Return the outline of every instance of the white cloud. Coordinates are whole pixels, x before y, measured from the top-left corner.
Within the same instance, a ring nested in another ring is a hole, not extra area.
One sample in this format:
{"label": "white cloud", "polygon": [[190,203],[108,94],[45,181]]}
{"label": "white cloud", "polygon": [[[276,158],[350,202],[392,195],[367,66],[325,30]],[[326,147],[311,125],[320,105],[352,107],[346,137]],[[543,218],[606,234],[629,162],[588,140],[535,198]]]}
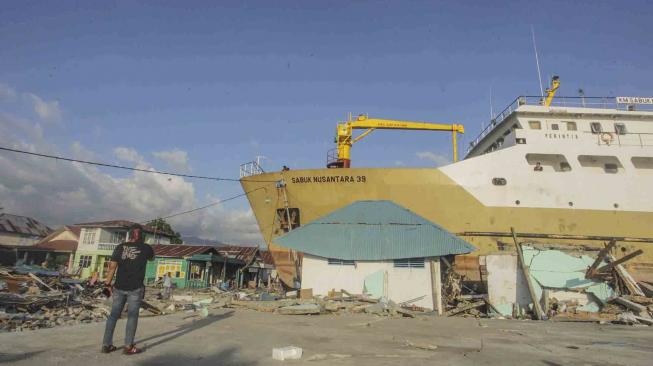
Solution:
{"label": "white cloud", "polygon": [[448,157],[447,157],[443,155],[428,151],[424,151],[422,152],[417,152],[416,155],[419,159],[427,160],[432,162],[435,163],[435,166],[441,166],[449,164],[451,162]]}
{"label": "white cloud", "polygon": [[185,172],[190,171],[190,167],[188,161],[188,156],[187,152],[176,148],[172,150],[168,151],[153,152],[153,156],[161,160],[167,164],[171,168],[178,171]]}
{"label": "white cloud", "polygon": [[12,87],[4,83],[0,83],[0,101],[13,102],[20,102],[28,104],[31,108],[39,117],[42,120],[50,122],[60,122],[62,115],[62,111],[58,101],[46,101],[36,94],[29,92],[20,93]]}
{"label": "white cloud", "polygon": [[[31,216],[53,226],[83,222],[116,219],[141,221],[189,210],[217,200],[214,196],[198,199],[194,184],[179,177],[172,177],[142,172],[133,172],[126,176],[114,177],[112,171],[78,163],[70,163],[0,151],[0,172],[11,172],[11,174],[0,174],[0,204],[5,212]],[[184,235],[241,244],[261,244],[262,240],[254,217],[250,209],[218,206],[169,219],[174,229]],[[93,156],[94,152],[78,142],[71,143],[69,152],[63,151],[43,137],[42,127],[33,121],[0,112],[0,145],[26,150],[58,155]],[[134,148],[118,147],[112,152],[121,160],[147,167],[152,166]]]}
{"label": "white cloud", "polygon": [[119,159],[123,161],[138,164],[144,164],[144,159],[135,149],[126,147],[117,147],[113,149],[114,155]]}
{"label": "white cloud", "polygon": [[42,120],[51,121],[57,122],[61,120],[62,113],[58,101],[45,101],[40,97],[32,93],[24,93],[24,96],[32,103],[33,109]]}
{"label": "white cloud", "polygon": [[0,83],[0,99],[6,99],[10,100],[15,98],[17,96],[17,92],[12,88],[6,84]]}

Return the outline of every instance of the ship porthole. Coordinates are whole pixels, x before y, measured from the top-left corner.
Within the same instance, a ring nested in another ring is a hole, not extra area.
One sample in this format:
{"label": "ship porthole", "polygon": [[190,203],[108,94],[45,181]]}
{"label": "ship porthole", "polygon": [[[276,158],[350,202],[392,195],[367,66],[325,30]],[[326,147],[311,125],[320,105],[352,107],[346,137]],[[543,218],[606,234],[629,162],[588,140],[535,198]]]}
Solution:
{"label": "ship porthole", "polygon": [[618,208],[619,206],[619,204],[617,203],[615,203],[613,204],[614,208]]}
{"label": "ship porthole", "polygon": [[520,200],[516,200],[515,203],[516,205],[520,205]]}
{"label": "ship porthole", "polygon": [[574,203],[571,201],[569,201],[568,204],[570,207],[573,207]]}

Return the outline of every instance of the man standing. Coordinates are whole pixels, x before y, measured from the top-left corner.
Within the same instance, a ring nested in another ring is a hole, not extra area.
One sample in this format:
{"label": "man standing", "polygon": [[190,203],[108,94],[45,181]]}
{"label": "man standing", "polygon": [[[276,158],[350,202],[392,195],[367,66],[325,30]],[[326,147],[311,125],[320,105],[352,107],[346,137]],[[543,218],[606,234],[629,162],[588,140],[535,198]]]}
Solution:
{"label": "man standing", "polygon": [[[154,251],[149,245],[144,243],[143,227],[137,224],[130,228],[128,241],[119,245],[114,249],[109,266],[105,281],[105,285],[113,295],[113,302],[110,315],[107,320],[101,352],[108,353],[117,350],[113,343],[113,335],[116,324],[126,303],[128,307],[128,317],[126,326],[125,347],[123,353],[128,355],[141,353],[142,349],[136,347],[134,341],[138,320],[139,310],[144,293],[144,280],[147,261],[154,258]],[[115,272],[116,280],[112,288],[111,283]]]}
{"label": "man standing", "polygon": [[166,272],[168,273],[164,274],[163,281],[163,294],[162,298],[166,300],[170,299],[172,291],[172,285],[171,272]]}

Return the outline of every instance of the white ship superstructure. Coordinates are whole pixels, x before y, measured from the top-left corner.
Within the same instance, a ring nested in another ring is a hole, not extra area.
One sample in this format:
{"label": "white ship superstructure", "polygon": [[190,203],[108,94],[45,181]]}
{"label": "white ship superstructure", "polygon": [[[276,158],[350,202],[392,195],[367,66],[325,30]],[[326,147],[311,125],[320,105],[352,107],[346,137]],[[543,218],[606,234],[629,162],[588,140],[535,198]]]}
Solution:
{"label": "white ship superstructure", "polygon": [[599,210],[653,211],[653,194],[646,193],[653,185],[653,110],[653,105],[617,103],[617,98],[556,98],[556,105],[541,106],[536,97],[519,97],[495,119],[472,144],[465,160],[440,169],[486,206],[557,208]]}

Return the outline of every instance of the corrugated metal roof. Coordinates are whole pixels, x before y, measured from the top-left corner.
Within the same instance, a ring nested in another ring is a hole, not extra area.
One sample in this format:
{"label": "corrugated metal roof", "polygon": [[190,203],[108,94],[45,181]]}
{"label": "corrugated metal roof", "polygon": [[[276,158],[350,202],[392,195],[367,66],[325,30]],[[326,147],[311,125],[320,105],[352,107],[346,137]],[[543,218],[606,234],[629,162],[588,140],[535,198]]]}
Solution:
{"label": "corrugated metal roof", "polygon": [[51,233],[53,230],[46,225],[30,217],[8,214],[0,214],[0,231],[25,235],[45,237]]}
{"label": "corrugated metal roof", "polygon": [[468,253],[475,250],[474,246],[450,233],[438,225],[391,201],[357,201],[275,239],[275,244],[313,255],[329,258],[349,260],[381,260],[407,258],[429,257]]}
{"label": "corrugated metal roof", "polygon": [[50,240],[52,241],[42,242],[37,244],[29,248],[45,250],[49,251],[66,252],[72,252],[76,251],[78,245],[78,241],[74,240]]}
{"label": "corrugated metal roof", "polygon": [[217,254],[216,248],[209,246],[191,246],[187,245],[165,244],[154,244],[156,245],[151,245],[154,251],[155,256],[166,257],[170,257],[181,258],[191,256],[197,254],[203,254],[212,253]]}

